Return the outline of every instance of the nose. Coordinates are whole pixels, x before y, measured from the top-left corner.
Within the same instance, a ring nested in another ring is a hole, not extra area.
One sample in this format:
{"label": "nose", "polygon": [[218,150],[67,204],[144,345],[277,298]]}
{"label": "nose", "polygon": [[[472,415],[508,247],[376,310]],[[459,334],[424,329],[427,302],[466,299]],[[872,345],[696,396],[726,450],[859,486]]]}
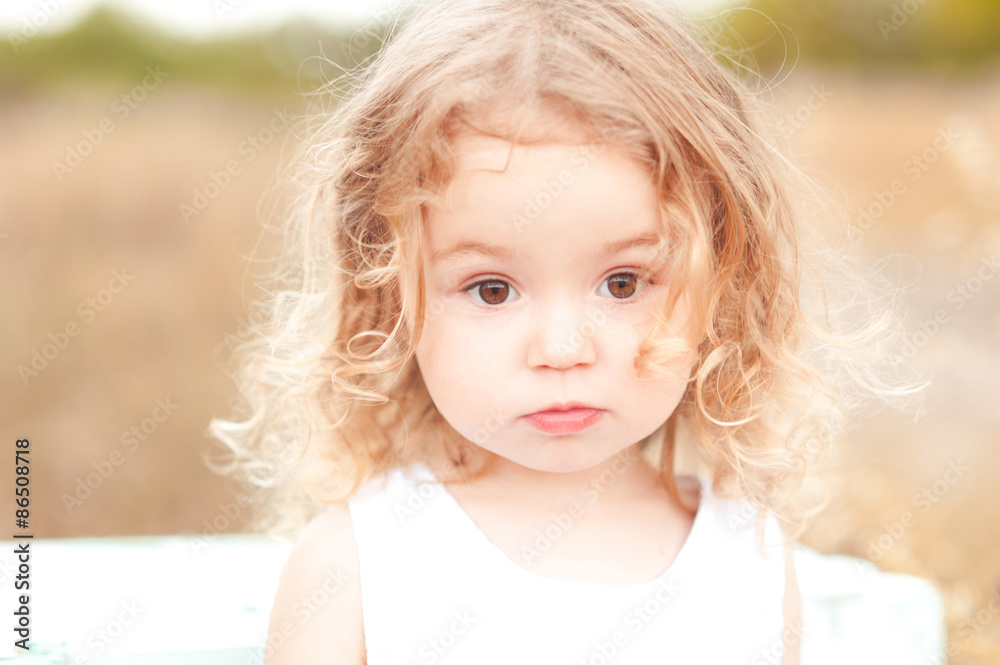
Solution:
{"label": "nose", "polygon": [[530,367],[548,367],[558,369],[566,369],[579,365],[590,365],[596,361],[596,350],[593,339],[598,327],[593,314],[589,316],[583,307],[564,301],[544,306],[533,323],[528,358]]}

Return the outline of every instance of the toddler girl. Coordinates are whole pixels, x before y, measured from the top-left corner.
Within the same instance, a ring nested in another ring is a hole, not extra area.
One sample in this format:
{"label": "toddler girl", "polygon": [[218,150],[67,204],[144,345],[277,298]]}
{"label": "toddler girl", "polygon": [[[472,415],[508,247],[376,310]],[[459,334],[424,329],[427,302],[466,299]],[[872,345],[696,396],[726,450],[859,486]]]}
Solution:
{"label": "toddler girl", "polygon": [[261,525],[298,535],[281,577],[264,652],[268,665],[324,662],[342,664],[474,663],[478,664],[797,663],[800,623],[791,544],[818,505],[809,482],[820,459],[838,441],[845,418],[871,398],[913,393],[913,382],[885,379],[880,357],[899,370],[897,320],[862,288],[841,303],[834,287],[860,285],[849,260],[834,258],[791,197],[794,175],[757,131],[748,96],[677,16],[650,0],[448,0],[422,8],[364,70],[298,162],[301,193],[289,217],[289,254],[265,324],[241,351],[245,420],[213,421],[213,433],[237,453],[234,466],[261,488]]}

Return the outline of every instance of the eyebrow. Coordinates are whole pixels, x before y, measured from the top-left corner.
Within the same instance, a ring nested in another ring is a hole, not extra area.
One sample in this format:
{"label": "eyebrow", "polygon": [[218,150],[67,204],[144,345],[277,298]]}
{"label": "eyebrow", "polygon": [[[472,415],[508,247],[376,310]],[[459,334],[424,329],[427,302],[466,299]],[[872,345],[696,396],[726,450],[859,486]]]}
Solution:
{"label": "eyebrow", "polygon": [[[431,265],[435,265],[452,260],[460,256],[470,254],[480,254],[506,261],[511,261],[518,257],[519,253],[504,247],[486,244],[474,241],[463,240],[445,249],[435,252],[430,259]],[[614,241],[607,243],[598,250],[595,258],[602,258],[635,247],[658,246],[661,240],[660,235],[647,233],[631,238]]]}

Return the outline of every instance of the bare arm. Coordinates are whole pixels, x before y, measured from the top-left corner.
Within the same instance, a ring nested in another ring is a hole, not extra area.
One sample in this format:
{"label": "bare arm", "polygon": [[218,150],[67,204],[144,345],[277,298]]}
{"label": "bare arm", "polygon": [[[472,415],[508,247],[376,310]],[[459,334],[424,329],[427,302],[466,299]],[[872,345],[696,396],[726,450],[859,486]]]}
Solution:
{"label": "bare arm", "polygon": [[786,546],[786,584],[783,608],[784,612],[785,628],[783,632],[783,648],[782,665],[800,665],[801,637],[801,599],[794,565],[792,544]]}
{"label": "bare arm", "polygon": [[283,568],[269,621],[267,644],[265,651],[265,665],[290,665],[332,663],[347,665],[362,665],[366,663],[357,553],[349,511],[345,504],[333,504],[309,523],[293,547]]}

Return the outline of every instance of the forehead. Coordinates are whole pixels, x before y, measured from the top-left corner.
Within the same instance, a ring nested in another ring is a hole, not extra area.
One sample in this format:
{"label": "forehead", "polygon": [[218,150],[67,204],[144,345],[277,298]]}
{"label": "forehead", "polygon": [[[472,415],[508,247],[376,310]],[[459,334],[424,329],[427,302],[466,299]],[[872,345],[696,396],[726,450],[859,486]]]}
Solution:
{"label": "forehead", "polygon": [[429,209],[426,222],[432,254],[439,255],[450,245],[487,240],[491,243],[514,247],[534,242],[573,250],[595,243],[607,244],[628,237],[657,234],[661,231],[659,201],[652,177],[647,168],[614,144],[593,142],[553,142],[518,144],[490,136],[471,134],[455,137],[455,175],[445,188],[440,204]]}

